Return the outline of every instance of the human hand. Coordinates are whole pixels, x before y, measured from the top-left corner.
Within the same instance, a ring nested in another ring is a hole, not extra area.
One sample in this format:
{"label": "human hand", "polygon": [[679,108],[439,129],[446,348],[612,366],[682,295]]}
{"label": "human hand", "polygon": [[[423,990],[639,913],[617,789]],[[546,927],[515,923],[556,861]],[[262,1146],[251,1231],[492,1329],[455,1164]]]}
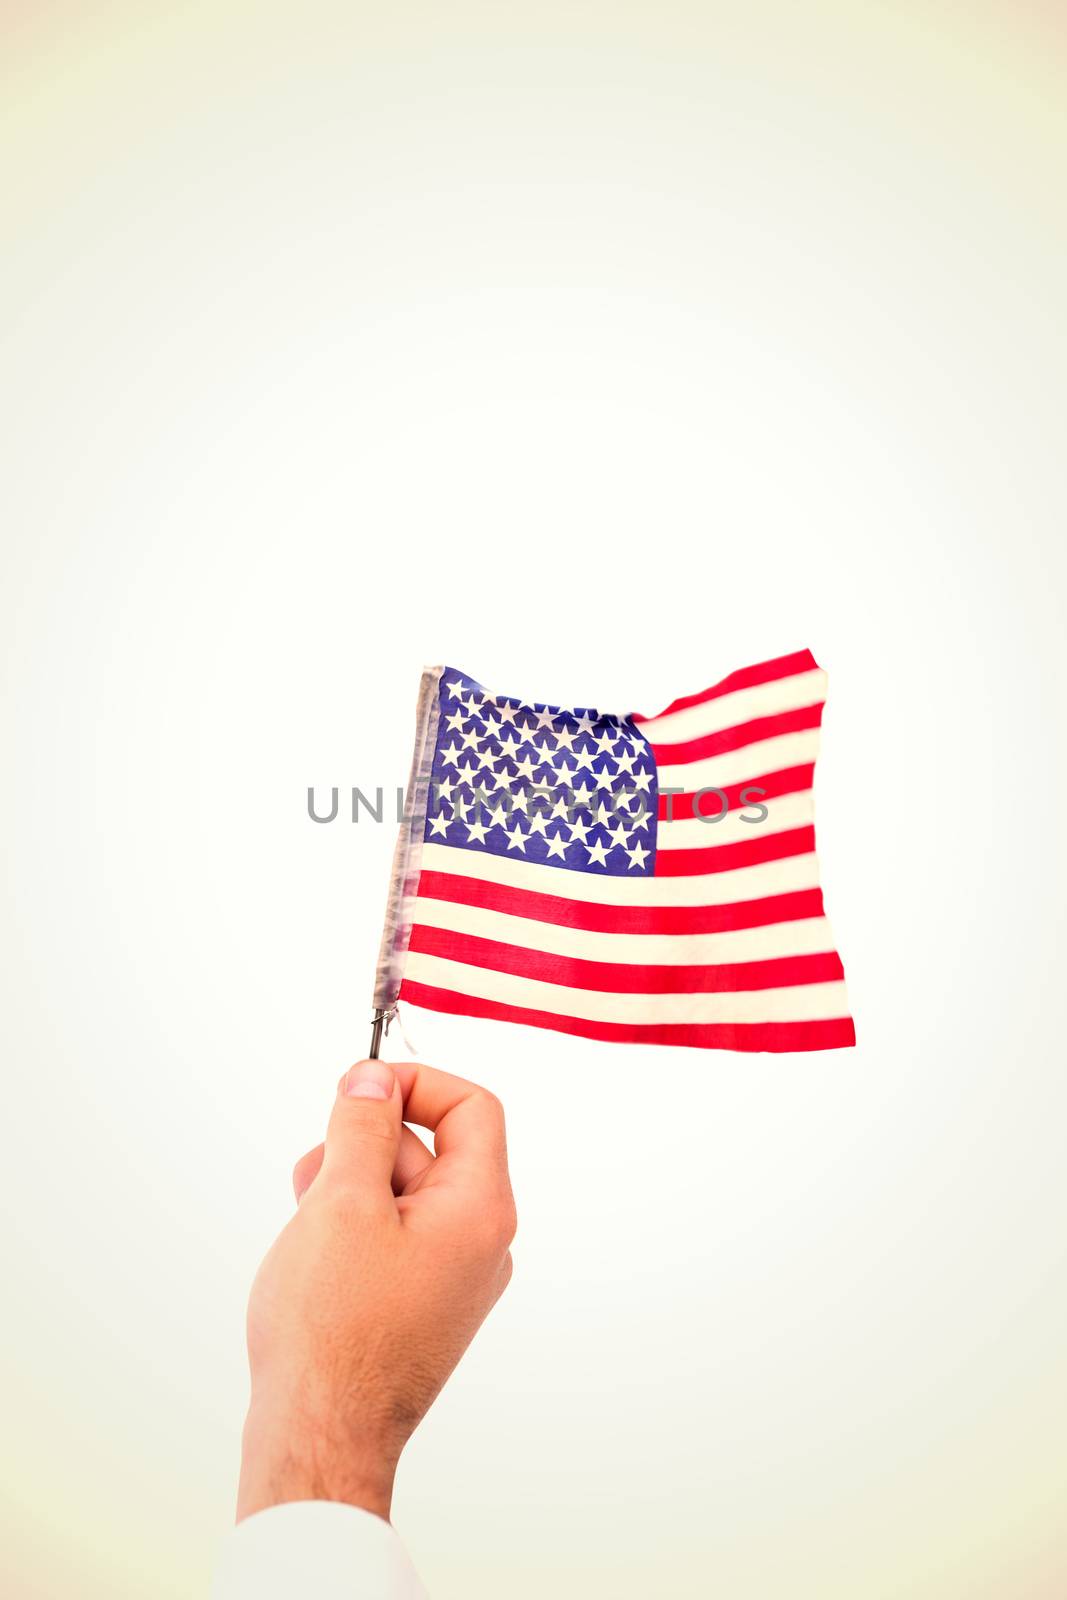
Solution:
{"label": "human hand", "polygon": [[[247,1318],[252,1393],[243,1439],[237,1520],[276,1503],[312,1499],[345,1501],[388,1518],[396,1463],[405,1444],[510,1279],[515,1213],[508,1174],[502,1106],[487,1090],[426,1066],[366,1061],[354,1065],[339,1086],[325,1142],[299,1161],[293,1173],[298,1209],[267,1255],[253,1284]],[[404,1119],[434,1131],[433,1156]]]}

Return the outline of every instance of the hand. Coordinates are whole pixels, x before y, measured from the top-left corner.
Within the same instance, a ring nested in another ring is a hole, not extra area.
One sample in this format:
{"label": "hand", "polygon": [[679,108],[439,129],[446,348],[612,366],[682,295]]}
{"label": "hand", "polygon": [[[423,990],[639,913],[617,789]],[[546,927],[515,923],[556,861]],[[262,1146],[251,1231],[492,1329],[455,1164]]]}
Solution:
{"label": "hand", "polygon": [[[293,1173],[298,1209],[267,1255],[252,1287],[248,1316],[251,1399],[243,1440],[237,1519],[284,1501],[323,1499],[349,1502],[387,1518],[399,1454],[510,1278],[515,1214],[508,1173],[502,1107],[492,1095],[475,1085],[424,1066],[366,1061],[355,1065],[340,1083],[325,1142],[301,1160]],[[434,1130],[434,1156],[402,1119]]]}

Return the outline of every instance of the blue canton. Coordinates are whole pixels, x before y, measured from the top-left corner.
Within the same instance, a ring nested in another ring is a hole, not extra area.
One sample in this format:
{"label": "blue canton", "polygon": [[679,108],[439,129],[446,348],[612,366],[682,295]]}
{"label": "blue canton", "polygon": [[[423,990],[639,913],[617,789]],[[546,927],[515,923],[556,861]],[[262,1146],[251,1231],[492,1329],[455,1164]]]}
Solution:
{"label": "blue canton", "polygon": [[526,705],[508,697],[493,696],[452,669],[445,669],[439,685],[439,723],[427,808],[425,840],[594,874],[625,877],[652,876],[655,862],[658,795],[655,764],[650,747],[631,721],[590,711]]}

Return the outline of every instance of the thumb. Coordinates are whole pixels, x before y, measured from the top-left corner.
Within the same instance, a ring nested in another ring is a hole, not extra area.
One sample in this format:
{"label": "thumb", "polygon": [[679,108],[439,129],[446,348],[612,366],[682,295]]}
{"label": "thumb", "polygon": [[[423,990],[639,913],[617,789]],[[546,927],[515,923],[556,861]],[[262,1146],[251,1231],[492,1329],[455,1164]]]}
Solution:
{"label": "thumb", "polygon": [[391,1179],[398,1152],[402,1125],[402,1095],[392,1066],[377,1059],[356,1063],[342,1079],[327,1130],[321,1176],[329,1183],[340,1182],[351,1191],[370,1198],[393,1199]]}

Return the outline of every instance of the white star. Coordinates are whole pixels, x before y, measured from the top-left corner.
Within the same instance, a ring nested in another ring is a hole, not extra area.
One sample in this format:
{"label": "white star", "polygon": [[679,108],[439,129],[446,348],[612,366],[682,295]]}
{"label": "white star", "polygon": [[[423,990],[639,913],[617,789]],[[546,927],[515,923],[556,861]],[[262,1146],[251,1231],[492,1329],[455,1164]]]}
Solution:
{"label": "white star", "polygon": [[499,740],[500,746],[500,755],[513,760],[519,747],[519,743],[510,732],[505,738]]}
{"label": "white star", "polygon": [[628,833],[626,828],[620,821],[615,827],[607,830],[609,836],[612,840],[614,846],[625,846],[628,837]]}
{"label": "white star", "polygon": [[442,762],[446,764],[452,763],[458,767],[458,758],[461,753],[461,748],[453,742],[449,747],[442,748],[441,753]]}
{"label": "white star", "polygon": [[431,834],[443,837],[447,837],[447,830],[450,819],[446,818],[443,811],[436,816],[430,819],[430,826]]}
{"label": "white star", "polygon": [[487,826],[479,820],[476,820],[472,823],[467,823],[468,842],[475,843],[484,844],[487,832]]}
{"label": "white star", "polygon": [[601,841],[596,841],[591,845],[585,844],[589,859],[588,865],[596,864],[607,865],[606,858],[611,846],[607,846]]}
{"label": "white star", "polygon": [[538,752],[539,759],[536,764],[547,765],[552,766],[552,747],[547,739],[539,746],[535,745],[531,748]]}
{"label": "white star", "polygon": [[465,703],[468,717],[479,716],[478,708],[479,702],[476,698],[476,691],[472,688]]}
{"label": "white star", "polygon": [[647,818],[648,814],[647,809],[643,808],[633,814],[630,826],[632,831],[643,830],[647,830],[648,826]]}
{"label": "white star", "polygon": [[635,842],[632,848],[626,850],[630,863],[630,869],[635,868],[642,869],[645,861],[651,852],[643,848],[639,842]]}
{"label": "white star", "polygon": [[435,780],[433,786],[438,801],[443,800],[451,802],[452,798],[452,791],[455,786],[454,780],[450,777],[446,777],[439,780]]}
{"label": "white star", "polygon": [[582,733],[591,734],[594,726],[594,721],[584,712],[574,718],[578,724],[576,733],[580,734]]}
{"label": "white star", "polygon": [[614,745],[617,741],[618,735],[612,732],[610,729],[604,728],[596,742],[597,748],[600,753],[611,753]]}
{"label": "white star", "polygon": [[648,791],[651,780],[651,773],[642,769],[638,769],[633,772],[631,779],[634,788],[644,793]]}
{"label": "white star", "polygon": [[464,711],[457,711],[446,717],[446,722],[449,732],[460,733],[465,717]]}
{"label": "white star", "polygon": [[561,831],[553,835],[545,835],[545,841],[547,849],[546,859],[554,857],[564,860],[567,846]]}
{"label": "white star", "polygon": [[526,815],[528,806],[528,796],[526,790],[520,789],[511,796],[511,807],[513,811],[520,811]]}
{"label": "white star", "polygon": [[513,830],[509,835],[505,828],[505,832],[508,838],[508,849],[518,849],[525,853],[526,836],[522,832],[517,820]]}
{"label": "white star", "polygon": [[590,826],[579,819],[575,819],[570,824],[570,843],[577,841],[584,844],[588,836]]}
{"label": "white star", "polygon": [[572,787],[574,773],[572,769],[565,759],[560,761],[558,768],[556,770],[556,781],[558,785]]}
{"label": "white star", "polygon": [[516,776],[521,777],[528,780],[532,780],[535,763],[529,756],[524,756],[522,759],[515,762],[516,770]]}
{"label": "white star", "polygon": [[478,761],[480,767],[495,772],[495,763],[498,758],[491,750],[487,749],[476,753]]}
{"label": "white star", "polygon": [[544,837],[546,833],[547,820],[543,812],[538,811],[530,815],[528,819],[529,832],[531,836],[535,833],[537,833]]}
{"label": "white star", "polygon": [[489,826],[500,826],[506,833],[506,825],[509,815],[509,810],[505,808],[502,804],[499,804],[489,812],[490,820]]}
{"label": "white star", "polygon": [[560,795],[552,809],[551,814],[552,819],[565,819],[568,817],[569,809],[568,803],[564,797]]}
{"label": "white star", "polygon": [[573,789],[573,802],[579,806],[584,806],[588,805],[592,798],[594,791],[583,782],[583,784]]}
{"label": "white star", "polygon": [[462,734],[463,745],[469,749],[476,749],[478,742],[484,735],[472,727]]}
{"label": "white star", "polygon": [[495,703],[501,724],[506,723],[513,723],[515,718],[516,712],[519,708],[511,705],[509,701],[498,698]]}
{"label": "white star", "polygon": [[462,678],[459,678],[448,685],[450,696],[457,701],[461,701],[464,691],[464,686]]}
{"label": "white star", "polygon": [[552,730],[552,726],[555,713],[550,708],[545,708],[537,709],[534,713],[537,720],[537,727],[541,729],[547,729]]}
{"label": "white star", "polygon": [[454,808],[454,820],[459,820],[465,823],[470,815],[473,808],[471,803],[461,797],[457,797]]}
{"label": "white star", "polygon": [[613,813],[609,812],[604,803],[600,801],[596,813],[596,822],[606,828],[611,821]]}
{"label": "white star", "polygon": [[614,757],[620,772],[632,772],[637,758],[634,750],[625,750],[623,753]]}
{"label": "white star", "polygon": [[577,732],[565,728],[553,730],[557,741],[558,747],[561,748],[571,749]]}
{"label": "white star", "polygon": [[577,769],[592,770],[592,764],[596,750],[574,750],[572,753],[574,757]]}
{"label": "white star", "polygon": [[597,787],[610,790],[613,786],[615,775],[608,770],[608,763],[604,761],[599,772],[594,772],[597,782]]}

